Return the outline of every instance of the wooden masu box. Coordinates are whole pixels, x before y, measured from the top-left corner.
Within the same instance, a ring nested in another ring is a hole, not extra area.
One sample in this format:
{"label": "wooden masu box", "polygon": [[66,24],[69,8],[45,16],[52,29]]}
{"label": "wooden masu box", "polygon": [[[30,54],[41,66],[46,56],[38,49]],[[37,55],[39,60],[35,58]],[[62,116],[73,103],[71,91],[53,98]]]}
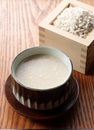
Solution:
{"label": "wooden masu box", "polygon": [[93,64],[94,62],[94,30],[88,34],[86,38],[82,38],[69,32],[65,31],[62,30],[58,28],[53,25],[53,22],[57,17],[64,9],[69,7],[70,6],[75,6],[79,7],[92,11],[94,11],[94,7],[91,6],[86,4],[79,1],[73,0],[64,0],[46,17],[39,25],[39,44],[41,45],[48,46],[52,46],[57,48],[61,50],[67,54],[69,56],[73,63],[73,69],[84,74],[86,74],[89,70]]}

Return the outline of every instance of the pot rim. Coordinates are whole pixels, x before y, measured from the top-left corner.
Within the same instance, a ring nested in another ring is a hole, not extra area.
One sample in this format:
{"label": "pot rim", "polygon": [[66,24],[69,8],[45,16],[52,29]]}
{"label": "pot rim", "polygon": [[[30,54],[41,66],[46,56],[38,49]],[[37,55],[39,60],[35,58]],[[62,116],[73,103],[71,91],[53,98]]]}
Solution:
{"label": "pot rim", "polygon": [[[23,88],[35,91],[46,91],[53,90],[65,85],[68,81],[70,78],[72,74],[73,69],[73,65],[71,59],[68,57],[70,56],[68,56],[62,51],[56,48],[47,46],[34,46],[36,47],[29,48],[24,50],[17,55],[12,62],[11,69],[11,74],[16,83],[23,87]],[[51,49],[57,51],[61,53],[65,56],[66,56],[66,59],[67,57],[70,63],[71,69],[70,73],[68,77],[65,81],[65,82],[59,85],[49,88],[42,89],[38,88],[29,87],[29,86],[24,84],[19,80],[15,74],[14,70],[14,66],[15,62],[19,56],[25,53],[25,52],[30,50],[34,48],[44,48]]]}

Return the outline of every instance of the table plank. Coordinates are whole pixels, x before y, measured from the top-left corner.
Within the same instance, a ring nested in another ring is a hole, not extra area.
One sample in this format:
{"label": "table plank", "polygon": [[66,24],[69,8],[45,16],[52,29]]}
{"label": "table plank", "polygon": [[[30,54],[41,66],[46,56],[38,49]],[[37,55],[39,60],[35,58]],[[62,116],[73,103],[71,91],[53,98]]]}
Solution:
{"label": "table plank", "polygon": [[[39,129],[46,128],[57,128],[55,127],[64,128],[94,128],[94,70],[92,70],[92,74],[88,75],[84,75],[74,71],[73,74],[76,78],[77,79],[80,86],[80,92],[79,97],[77,102],[73,108],[67,115],[62,117],[58,120],[48,121],[44,121],[42,122],[33,120],[29,118],[23,116],[14,111],[10,105],[8,103],[5,97],[4,87],[7,79],[10,74],[11,64],[15,56],[24,49],[39,45],[39,40],[38,42],[39,37],[38,34],[39,30],[38,29],[38,25],[44,17],[46,17],[48,13],[55,8],[60,2],[62,0],[0,0],[0,128],[13,128],[22,129],[26,128],[26,129],[30,128],[34,129],[41,128]],[[94,6],[94,1],[92,0],[80,0],[82,1],[89,4]]]}

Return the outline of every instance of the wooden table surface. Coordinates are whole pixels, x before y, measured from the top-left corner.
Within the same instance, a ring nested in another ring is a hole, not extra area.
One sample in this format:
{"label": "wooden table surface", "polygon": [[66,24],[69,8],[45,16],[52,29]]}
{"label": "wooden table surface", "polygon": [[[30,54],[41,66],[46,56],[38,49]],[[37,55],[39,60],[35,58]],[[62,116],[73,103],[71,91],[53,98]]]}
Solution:
{"label": "wooden table surface", "polygon": [[[39,38],[38,34],[39,30],[38,29],[38,25],[44,17],[59,4],[61,0],[0,0],[0,128],[25,129],[36,129],[41,128],[39,129],[46,128],[94,128],[94,71],[92,68],[89,75],[84,75],[75,71],[74,70],[73,74],[76,78],[78,81],[80,88],[79,98],[74,106],[70,111],[68,114],[64,115],[57,120],[39,121],[38,119],[37,121],[19,114],[10,106],[6,99],[5,94],[5,84],[7,79],[11,72],[10,70],[12,61],[17,54],[23,50],[40,44],[38,40]],[[80,0],[93,6],[94,6],[94,1],[92,0]]]}

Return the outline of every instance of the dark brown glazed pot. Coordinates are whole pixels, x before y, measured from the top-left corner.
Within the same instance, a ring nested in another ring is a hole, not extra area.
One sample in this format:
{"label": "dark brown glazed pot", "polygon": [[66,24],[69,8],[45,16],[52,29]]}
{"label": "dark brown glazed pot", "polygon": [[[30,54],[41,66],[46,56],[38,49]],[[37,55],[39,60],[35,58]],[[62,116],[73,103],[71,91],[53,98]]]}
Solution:
{"label": "dark brown glazed pot", "polygon": [[[42,47],[35,47],[25,50],[18,55],[17,55],[12,64],[11,70],[12,90],[15,97],[20,103],[30,108],[38,110],[46,110],[55,108],[61,105],[68,97],[72,90],[71,82],[72,78],[72,64],[68,56],[67,57],[64,53],[57,49],[50,47],[44,46],[40,46]],[[26,86],[22,83],[19,80],[16,76],[15,73],[17,65],[24,59],[27,57],[31,56],[36,54],[48,54],[58,56],[56,57],[60,58],[66,62],[66,64],[68,67],[69,74],[68,77],[64,83],[59,85],[52,88],[44,89],[38,89],[40,88],[34,89],[34,88],[30,86],[31,87]]]}

